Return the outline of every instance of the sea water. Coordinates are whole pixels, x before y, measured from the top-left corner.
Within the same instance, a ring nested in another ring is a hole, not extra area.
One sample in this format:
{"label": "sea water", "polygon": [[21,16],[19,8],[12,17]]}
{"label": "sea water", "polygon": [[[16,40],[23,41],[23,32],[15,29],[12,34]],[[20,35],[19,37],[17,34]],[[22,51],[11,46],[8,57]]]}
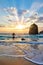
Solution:
{"label": "sea water", "polygon": [[[31,35],[27,35],[29,34],[25,35],[15,35],[15,38],[14,40],[15,40],[16,43],[16,40],[15,39],[22,39],[21,40],[21,43],[25,42],[23,43],[32,42],[30,43],[34,42],[38,42],[41,43],[39,42],[43,43],[43,34]],[[0,39],[1,43],[3,41],[9,40],[13,40],[11,41],[14,42],[12,37],[14,37],[10,34],[0,34]],[[18,40],[18,44],[20,41],[20,40]],[[22,40],[23,37],[24,40]]]}

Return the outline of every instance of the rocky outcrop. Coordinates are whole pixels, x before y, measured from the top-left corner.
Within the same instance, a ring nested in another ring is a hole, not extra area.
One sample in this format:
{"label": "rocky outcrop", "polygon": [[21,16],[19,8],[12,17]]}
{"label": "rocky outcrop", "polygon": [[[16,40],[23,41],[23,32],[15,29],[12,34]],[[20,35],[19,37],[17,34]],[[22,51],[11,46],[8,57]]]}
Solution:
{"label": "rocky outcrop", "polygon": [[43,34],[43,31],[40,31],[39,34]]}
{"label": "rocky outcrop", "polygon": [[34,34],[38,34],[38,26],[36,24],[32,24],[30,27],[29,32],[29,34],[36,35]]}

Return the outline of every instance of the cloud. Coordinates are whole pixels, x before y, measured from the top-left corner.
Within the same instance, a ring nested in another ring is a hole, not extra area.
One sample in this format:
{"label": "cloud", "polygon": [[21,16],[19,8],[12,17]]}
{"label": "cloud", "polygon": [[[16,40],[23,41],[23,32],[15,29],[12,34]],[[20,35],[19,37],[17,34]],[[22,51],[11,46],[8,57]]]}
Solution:
{"label": "cloud", "polygon": [[[40,14],[39,16],[38,12],[41,7],[43,7],[43,3],[35,2],[31,5],[31,6],[29,10],[22,10],[18,12],[18,10],[14,7],[3,8],[5,9],[3,10],[9,14],[6,16],[9,23],[10,22],[11,23],[16,21],[17,22],[33,22],[38,23],[39,22],[43,22],[43,15]],[[20,13],[20,17],[19,15]]]}
{"label": "cloud", "polygon": [[40,22],[42,20],[43,22],[43,17],[39,17]]}
{"label": "cloud", "polygon": [[5,11],[9,13],[9,14],[13,16],[13,15],[17,14],[17,12],[16,8],[12,7],[7,7],[9,8],[4,8]]}
{"label": "cloud", "polygon": [[36,13],[33,13],[35,14],[25,19],[25,22],[37,23],[43,23],[43,15],[38,15],[37,11]]}
{"label": "cloud", "polygon": [[30,18],[34,17],[32,18],[37,18],[38,12],[41,7],[43,7],[43,3],[35,2],[31,5],[31,6],[29,10],[23,10],[22,12],[22,16],[24,16],[24,20],[27,16],[27,18],[32,17]]}
{"label": "cloud", "polygon": [[43,3],[35,2],[31,5],[31,6],[29,10],[29,16],[33,15],[35,11],[36,12],[39,11],[40,8],[43,7]]}
{"label": "cloud", "polygon": [[43,23],[43,17],[41,16],[38,18],[37,19],[36,23]]}
{"label": "cloud", "polygon": [[16,18],[16,21],[19,21],[18,12],[16,8],[12,7],[9,8],[5,9],[4,10],[10,15],[7,16],[10,20],[15,21]]}
{"label": "cloud", "polygon": [[36,11],[42,7],[43,7],[43,3],[35,2],[34,2],[31,7],[30,10],[31,10],[34,11],[32,10]]}
{"label": "cloud", "polygon": [[43,3],[35,2],[34,2],[30,8],[29,10],[25,10],[23,11],[25,18],[24,17],[25,20],[23,21],[28,22],[32,22],[37,23],[35,22],[40,23],[42,22],[43,24],[43,14],[38,14],[38,11],[41,10],[39,9],[43,7]]}

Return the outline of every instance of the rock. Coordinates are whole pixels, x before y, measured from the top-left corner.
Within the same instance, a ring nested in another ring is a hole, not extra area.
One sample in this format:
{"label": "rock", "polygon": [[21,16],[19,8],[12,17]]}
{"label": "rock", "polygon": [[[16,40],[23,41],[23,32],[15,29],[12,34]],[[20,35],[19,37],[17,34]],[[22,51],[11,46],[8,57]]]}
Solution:
{"label": "rock", "polygon": [[36,35],[34,34],[38,34],[38,26],[36,24],[32,24],[30,27],[29,32],[29,34]]}
{"label": "rock", "polygon": [[25,40],[23,37],[21,40]]}
{"label": "rock", "polygon": [[40,31],[39,34],[43,34],[43,31]]}
{"label": "rock", "polygon": [[16,38],[15,37],[15,33],[12,33],[12,37],[13,35],[12,39]]}

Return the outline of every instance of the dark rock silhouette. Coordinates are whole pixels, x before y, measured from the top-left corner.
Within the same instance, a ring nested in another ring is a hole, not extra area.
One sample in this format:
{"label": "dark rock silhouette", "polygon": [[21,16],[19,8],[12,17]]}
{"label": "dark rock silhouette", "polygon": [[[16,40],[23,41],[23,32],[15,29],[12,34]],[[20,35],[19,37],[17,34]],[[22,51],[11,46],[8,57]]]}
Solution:
{"label": "dark rock silhouette", "polygon": [[23,37],[21,40],[25,40]]}
{"label": "dark rock silhouette", "polygon": [[12,39],[16,38],[15,37],[15,33],[12,33],[12,37],[13,35]]}
{"label": "dark rock silhouette", "polygon": [[36,24],[32,24],[30,27],[29,32],[29,34],[36,35],[34,34],[38,34],[38,26]]}
{"label": "dark rock silhouette", "polygon": [[40,31],[39,34],[43,34],[43,31]]}

